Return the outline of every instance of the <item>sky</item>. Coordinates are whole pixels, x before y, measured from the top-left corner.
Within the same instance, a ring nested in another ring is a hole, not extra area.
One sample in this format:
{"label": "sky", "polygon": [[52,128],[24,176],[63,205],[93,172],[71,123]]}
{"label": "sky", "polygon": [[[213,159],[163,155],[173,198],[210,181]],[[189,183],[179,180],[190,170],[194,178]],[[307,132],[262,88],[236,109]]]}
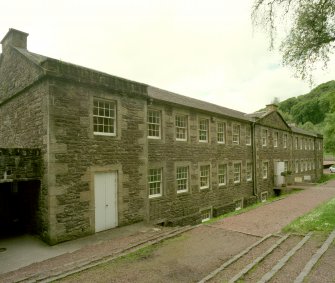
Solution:
{"label": "sky", "polygon": [[[28,42],[29,51],[117,76],[136,81],[247,113],[257,111],[273,101],[276,96],[281,101],[290,97],[308,93],[313,87],[307,82],[294,78],[291,70],[282,66],[280,54],[274,51],[269,51],[269,40],[262,31],[254,30],[251,23],[251,15],[252,0],[140,0],[56,0],[13,0],[1,2],[0,39],[4,37],[10,27],[29,33]],[[315,73],[315,85],[334,79],[335,64],[331,64],[328,70]]]}

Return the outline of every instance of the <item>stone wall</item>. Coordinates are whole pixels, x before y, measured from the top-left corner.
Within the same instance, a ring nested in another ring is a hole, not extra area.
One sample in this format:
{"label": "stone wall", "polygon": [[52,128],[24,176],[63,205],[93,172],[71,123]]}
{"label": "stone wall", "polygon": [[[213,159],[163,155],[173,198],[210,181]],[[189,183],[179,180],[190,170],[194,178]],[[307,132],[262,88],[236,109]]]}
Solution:
{"label": "stone wall", "polygon": [[24,149],[29,148],[40,150],[42,164],[40,168],[43,173],[39,195],[38,206],[37,225],[38,227],[37,232],[43,237],[47,237],[49,229],[48,204],[48,193],[46,176],[48,175],[47,159],[48,127],[47,109],[48,105],[48,85],[46,81],[42,80],[34,84],[35,75],[37,75],[35,66],[15,50],[8,48],[6,54],[2,54],[2,61],[0,65],[0,85],[0,148],[20,148]]}
{"label": "stone wall", "polygon": [[39,149],[15,148],[10,149],[8,148],[0,148],[0,182],[7,182],[29,180],[38,180],[42,177],[41,171],[41,167],[42,163],[41,158],[41,154]]}
{"label": "stone wall", "polygon": [[[235,201],[243,199],[246,204],[253,202],[247,200],[253,197],[253,181],[246,181],[246,162],[252,160],[252,147],[246,144],[245,135],[246,125],[251,126],[248,122],[238,121],[222,116],[180,106],[175,106],[156,102],[148,108],[160,111],[162,115],[162,139],[148,139],[148,168],[163,168],[163,196],[149,199],[150,205],[149,209],[150,221],[157,223],[162,222],[175,225],[197,223],[201,221],[200,213],[201,209],[211,209],[213,215],[218,215],[235,209]],[[176,113],[188,116],[188,127],[189,133],[187,141],[177,141],[175,137],[175,117]],[[176,184],[176,166],[189,166],[189,191],[184,193],[177,193]],[[198,142],[198,121],[200,117],[208,119],[209,123],[209,142]],[[210,165],[210,187],[206,189],[200,189],[200,165]],[[218,164],[226,164],[228,169],[228,185],[218,186]],[[227,139],[225,144],[218,144],[217,139],[217,121],[222,121],[226,123],[227,130],[226,135]],[[241,127],[240,145],[232,145],[232,122],[238,123]],[[241,183],[235,184],[233,178],[233,163],[241,163]]]}
{"label": "stone wall", "polygon": [[[95,232],[94,176],[95,172],[104,172],[117,171],[118,177],[118,226],[145,220],[145,216],[147,196],[146,169],[147,164],[146,127],[146,99],[132,92],[128,88],[115,90],[68,82],[68,81],[53,79],[50,85],[49,127],[50,135],[49,172],[48,177],[50,205],[51,211],[50,216],[51,222],[50,239],[51,243],[63,241]],[[116,103],[116,136],[97,135],[93,133],[93,98],[105,99]]]}

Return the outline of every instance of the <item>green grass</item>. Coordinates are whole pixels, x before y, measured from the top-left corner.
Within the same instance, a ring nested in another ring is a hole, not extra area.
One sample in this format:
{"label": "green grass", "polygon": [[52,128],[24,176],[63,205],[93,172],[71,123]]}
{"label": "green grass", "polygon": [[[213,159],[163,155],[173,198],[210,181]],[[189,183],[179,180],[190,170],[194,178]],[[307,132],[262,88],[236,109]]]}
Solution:
{"label": "green grass", "polygon": [[331,180],[335,179],[335,174],[323,174],[319,180],[318,179],[317,183],[324,183],[330,180]]}
{"label": "green grass", "polygon": [[240,210],[234,211],[221,215],[217,217],[212,218],[209,220],[202,223],[208,224],[213,223],[225,218],[236,215],[244,213],[256,208],[270,203],[276,201],[280,200],[294,193],[296,193],[302,191],[302,190],[297,188],[293,188],[291,191],[285,194],[282,194],[282,195],[269,198],[268,198],[266,202],[259,202],[249,206]]}
{"label": "green grass", "polygon": [[298,218],[282,229],[286,232],[307,233],[311,231],[316,231],[329,233],[335,229],[335,198],[334,198],[328,202],[321,205],[305,215]]}

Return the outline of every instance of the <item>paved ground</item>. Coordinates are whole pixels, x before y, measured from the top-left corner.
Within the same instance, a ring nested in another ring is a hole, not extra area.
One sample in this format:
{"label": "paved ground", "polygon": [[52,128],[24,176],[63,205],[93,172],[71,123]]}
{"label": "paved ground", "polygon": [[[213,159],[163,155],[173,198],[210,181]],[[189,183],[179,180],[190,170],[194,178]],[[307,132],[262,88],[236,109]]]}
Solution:
{"label": "paved ground", "polygon": [[[83,272],[73,278],[68,278],[69,282],[79,281],[88,282],[92,281],[105,282],[186,282],[196,281],[212,271],[214,267],[259,239],[263,235],[276,232],[297,217],[304,214],[321,203],[335,196],[335,180],[325,185],[307,188],[302,192],[242,214],[224,219],[219,222],[209,225],[202,225],[182,234],[182,236],[158,246],[154,252],[135,262],[125,262],[119,261],[114,265],[110,265],[110,270],[105,266],[103,270],[97,268]],[[44,261],[44,256],[37,257],[29,251],[24,252],[32,258],[30,262],[43,260],[18,269],[12,265],[18,261],[19,253],[22,248],[17,246],[17,253],[12,251],[12,256],[10,256],[11,249],[0,253],[0,268],[4,268],[0,275],[0,282],[15,281],[26,276],[41,272],[47,273],[50,269],[57,268],[59,272],[73,262],[82,262],[91,258],[99,258],[123,249],[132,244],[142,241],[162,232],[152,227],[138,224],[127,228],[116,229],[52,247],[44,246],[47,255],[52,257]]]}

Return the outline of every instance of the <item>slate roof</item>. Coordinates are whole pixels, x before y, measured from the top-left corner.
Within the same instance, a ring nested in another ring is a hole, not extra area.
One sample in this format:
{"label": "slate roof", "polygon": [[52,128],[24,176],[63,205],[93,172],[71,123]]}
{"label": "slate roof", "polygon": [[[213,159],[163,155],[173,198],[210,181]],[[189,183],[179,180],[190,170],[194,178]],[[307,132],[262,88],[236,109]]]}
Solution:
{"label": "slate roof", "polygon": [[289,125],[293,132],[300,134],[302,134],[316,137],[319,136],[323,136],[319,134],[314,132],[305,130],[292,125]]}
{"label": "slate roof", "polygon": [[[43,68],[45,61],[51,61],[56,62],[59,64],[68,65],[85,70],[108,77],[112,77],[131,82],[136,83],[147,86],[148,97],[154,99],[178,105],[180,105],[192,108],[222,115],[227,117],[231,117],[240,120],[248,122],[255,121],[264,117],[269,113],[265,111],[261,111],[248,114],[235,110],[214,104],[200,100],[178,94],[152,86],[118,77],[105,73],[73,64],[65,62],[45,56],[39,54],[33,53],[25,49],[16,47],[14,48],[32,62],[39,66]],[[294,126],[289,125],[293,132],[306,135],[315,136],[320,136],[319,134],[307,131]]]}
{"label": "slate roof", "polygon": [[245,113],[217,105],[200,100],[181,95],[168,91],[154,87],[148,85],[148,95],[150,98],[175,104],[189,107],[222,115],[246,121],[250,121],[250,120]]}

